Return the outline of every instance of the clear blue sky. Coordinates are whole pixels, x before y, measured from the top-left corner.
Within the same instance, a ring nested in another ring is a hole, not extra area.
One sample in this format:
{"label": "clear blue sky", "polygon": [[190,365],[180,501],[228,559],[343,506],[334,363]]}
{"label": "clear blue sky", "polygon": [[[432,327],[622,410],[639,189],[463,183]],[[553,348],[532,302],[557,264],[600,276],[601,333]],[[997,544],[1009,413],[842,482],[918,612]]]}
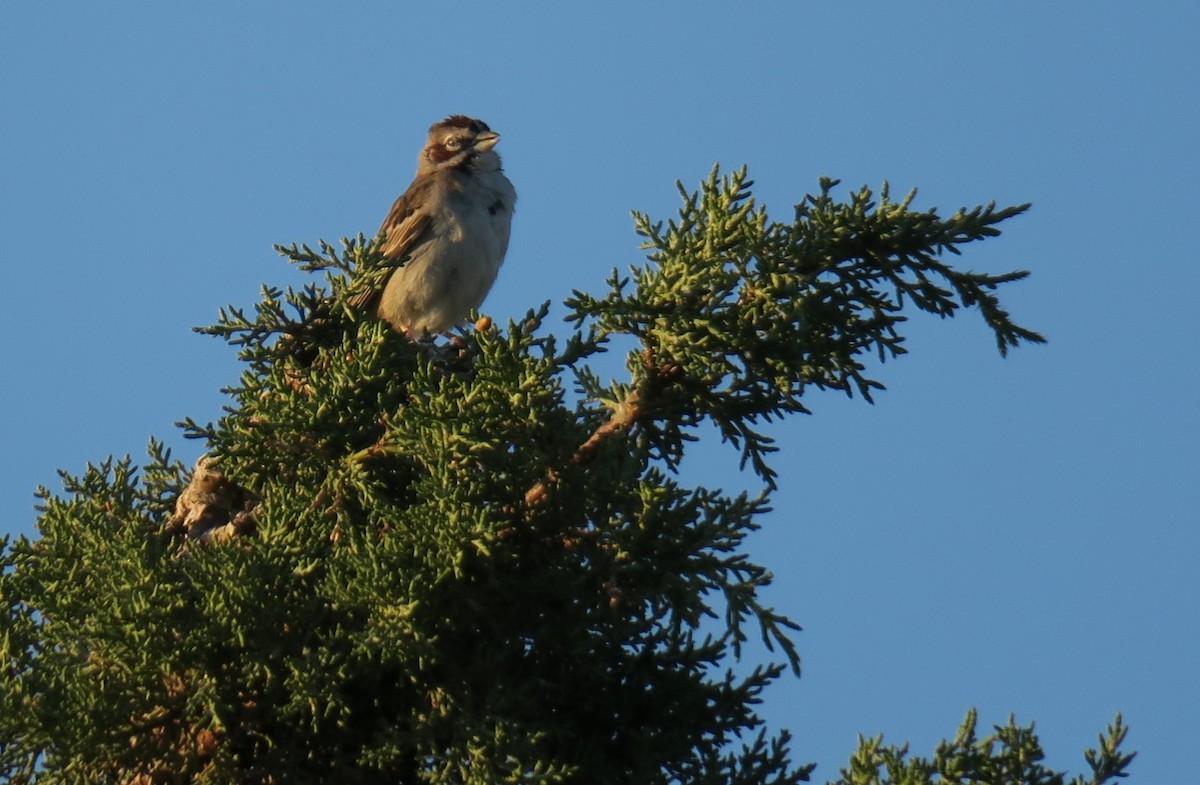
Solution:
{"label": "clear blue sky", "polygon": [[[1194,780],[1195,718],[1200,696],[1200,501],[1196,212],[1200,12],[1194,3],[727,3],[513,4],[341,4],[7,3],[0,10],[0,226],[4,305],[0,310],[0,530],[31,532],[33,488],[112,453],[142,455],[147,436],[160,435],[189,461],[199,447],[180,438],[173,421],[215,419],[239,370],[232,351],[188,328],[213,322],[219,305],[255,303],[259,283],[299,283],[270,245],[372,232],[409,178],[427,125],[452,112],[480,116],[504,135],[499,149],[521,196],[507,264],[484,310],[502,319],[577,288],[598,290],[609,269],[641,261],[628,211],[672,216],[677,178],[693,187],[714,164],[751,166],[759,198],[783,219],[823,174],[855,186],[889,180],[897,193],[918,185],[917,207],[1033,202],[1033,210],[960,259],[962,266],[996,272],[1026,266],[1035,274],[1004,293],[1016,317],[1052,340],[1001,360],[974,313],[954,321],[914,320],[908,357],[877,370],[889,387],[874,407],[829,395],[809,400],[815,415],[779,426],[783,488],[753,552],[778,575],[769,600],[801,623],[805,676],[774,688],[762,711],[797,735],[797,759],[818,761],[817,781],[835,777],[860,732],[910,740],[923,755],[975,705],[983,723],[1037,719],[1054,764],[1080,770],[1082,750],[1119,709],[1132,726],[1136,781],[1164,783]],[[690,478],[738,488],[733,461],[713,442],[689,466]]]}

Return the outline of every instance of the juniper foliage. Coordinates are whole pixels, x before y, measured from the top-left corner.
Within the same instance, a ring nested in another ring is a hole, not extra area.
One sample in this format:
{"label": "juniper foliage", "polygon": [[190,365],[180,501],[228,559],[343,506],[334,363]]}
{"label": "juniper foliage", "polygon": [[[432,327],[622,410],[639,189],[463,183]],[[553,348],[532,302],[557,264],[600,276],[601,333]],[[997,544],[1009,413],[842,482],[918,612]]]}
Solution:
{"label": "juniper foliage", "polygon": [[[742,542],[761,522],[778,479],[765,422],[805,410],[802,400],[813,388],[870,396],[883,385],[867,375],[866,360],[902,355],[904,313],[915,309],[946,317],[973,306],[994,332],[1000,352],[1042,337],[1013,323],[994,293],[1026,272],[992,275],[959,271],[942,260],[1028,207],[979,207],[944,217],[864,188],[838,202],[829,179],[782,224],[753,202],[745,169],[722,177],[716,169],[666,225],[635,215],[649,260],[626,276],[614,272],[603,296],[573,293],[565,338],[545,328],[546,305],[501,329],[485,320],[447,344],[415,345],[349,305],[394,267],[365,238],[279,250],[319,279],[299,290],[266,288],[252,312],[229,307],[207,331],[236,347],[246,367],[219,422],[183,422],[186,435],[205,440],[211,462],[252,501],[252,525],[223,540],[205,540],[179,524],[175,509],[190,473],[154,440],[145,467],[110,459],[64,476],[61,493],[40,489],[39,538],[6,543],[0,575],[0,776],[12,783],[658,783],[784,785],[807,780],[812,766],[794,764],[787,732],[768,733],[754,708],[770,681],[800,666],[789,619],[759,598],[771,575],[747,557]],[[714,424],[765,488],[756,496],[685,485],[674,470],[704,423]],[[623,380],[602,379],[595,361],[618,340],[634,344]],[[734,668],[752,634],[764,641],[779,661]],[[884,755],[877,744],[853,763],[846,782],[875,782],[868,769]],[[1101,755],[1113,777],[1116,747]]]}

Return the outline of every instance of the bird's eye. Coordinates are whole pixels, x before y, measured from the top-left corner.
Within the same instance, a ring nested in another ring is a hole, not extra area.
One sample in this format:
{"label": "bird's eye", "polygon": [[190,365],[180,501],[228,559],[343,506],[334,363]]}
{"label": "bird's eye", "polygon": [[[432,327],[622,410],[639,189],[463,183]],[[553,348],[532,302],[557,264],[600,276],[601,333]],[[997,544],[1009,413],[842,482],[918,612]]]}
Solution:
{"label": "bird's eye", "polygon": [[442,144],[449,150],[456,150],[460,148],[462,144],[462,140],[458,137],[454,136],[447,136]]}

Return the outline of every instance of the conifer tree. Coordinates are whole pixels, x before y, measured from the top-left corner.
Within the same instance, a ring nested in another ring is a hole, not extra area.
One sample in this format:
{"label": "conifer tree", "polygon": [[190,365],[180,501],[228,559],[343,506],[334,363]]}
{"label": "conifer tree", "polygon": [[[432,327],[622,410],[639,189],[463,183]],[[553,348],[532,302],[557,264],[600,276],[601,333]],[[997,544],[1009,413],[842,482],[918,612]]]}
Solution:
{"label": "conifer tree", "polygon": [[[794,762],[789,734],[765,728],[754,708],[770,681],[799,668],[792,621],[760,600],[771,575],[748,558],[742,542],[764,519],[779,481],[767,423],[805,410],[804,396],[826,389],[869,399],[881,386],[864,363],[904,354],[903,314],[914,309],[946,317],[974,307],[994,333],[999,352],[1043,338],[1013,322],[996,297],[997,288],[1027,275],[961,272],[942,260],[1027,208],[986,205],[944,216],[863,188],[839,202],[828,179],[782,223],[753,202],[745,169],[723,177],[716,169],[668,223],[634,215],[648,254],[645,265],[610,277],[604,294],[573,293],[565,336],[546,327],[547,305],[501,328],[485,317],[452,339],[416,345],[350,305],[396,265],[363,238],[279,249],[315,279],[300,290],[266,288],[252,313],[231,306],[205,331],[236,346],[246,367],[219,422],[183,422],[187,435],[206,441],[206,458],[185,468],[154,440],[144,467],[112,458],[63,477],[63,491],[40,490],[39,537],[6,542],[0,558],[0,777],[10,783],[657,783],[781,785],[808,780],[812,766]],[[1041,768],[1037,736],[1011,722],[980,740],[973,716],[930,760],[867,739],[838,782],[1062,783],[1064,775]],[[677,471],[686,448],[712,425],[763,488],[757,496],[689,486]],[[1123,775],[1130,758],[1118,749],[1125,732],[1119,718],[1089,757],[1092,784]],[[761,638],[778,661],[737,665],[750,636]],[[626,351],[624,375],[605,379],[596,362],[609,350]]]}

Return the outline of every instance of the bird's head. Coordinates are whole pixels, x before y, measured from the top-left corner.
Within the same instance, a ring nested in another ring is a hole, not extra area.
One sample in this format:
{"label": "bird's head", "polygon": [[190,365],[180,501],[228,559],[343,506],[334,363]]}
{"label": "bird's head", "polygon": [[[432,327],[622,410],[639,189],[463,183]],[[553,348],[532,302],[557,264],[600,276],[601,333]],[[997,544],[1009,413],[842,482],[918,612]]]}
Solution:
{"label": "bird's head", "polygon": [[438,170],[465,168],[486,171],[500,170],[500,157],[493,149],[500,139],[500,135],[492,131],[485,122],[462,115],[454,115],[432,126],[426,143],[418,158],[418,169],[423,172]]}

